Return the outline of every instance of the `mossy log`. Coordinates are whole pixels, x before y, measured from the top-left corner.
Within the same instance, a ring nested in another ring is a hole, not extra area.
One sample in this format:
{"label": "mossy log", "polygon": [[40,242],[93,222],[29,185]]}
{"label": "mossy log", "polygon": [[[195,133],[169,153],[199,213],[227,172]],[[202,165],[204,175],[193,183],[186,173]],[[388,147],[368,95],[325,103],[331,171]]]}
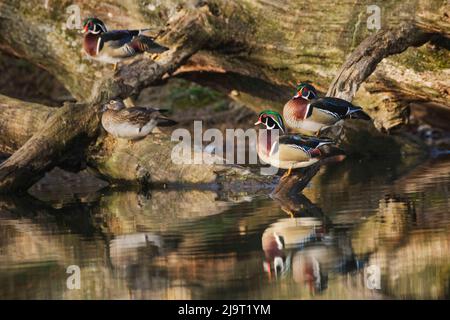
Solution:
{"label": "mossy log", "polygon": [[[195,14],[206,7],[209,13],[207,31],[211,36],[205,45],[197,52],[178,70],[174,70],[176,74],[197,81],[210,83],[211,76],[216,77],[214,83],[232,97],[259,111],[268,106],[279,109],[292,94],[291,84],[301,80],[312,80],[321,92],[326,92],[330,83],[346,59],[363,40],[376,33],[376,29],[370,29],[367,20],[371,17],[367,7],[372,4],[364,1],[340,3],[338,7],[332,0],[317,2],[307,0],[299,1],[246,0],[242,1],[218,0],[198,1],[186,0],[150,1],[144,2],[111,0],[93,4],[85,2],[50,1],[45,7],[45,1],[37,0],[24,1],[4,0],[0,5],[0,49],[25,59],[49,71],[80,101],[87,101],[99,80],[112,71],[109,67],[85,58],[81,48],[81,36],[77,29],[68,29],[65,21],[70,21],[72,11],[67,11],[75,4],[80,10],[81,18],[94,15],[102,18],[111,29],[124,28],[152,28],[156,34],[163,33],[168,23],[172,23],[187,11]],[[449,8],[448,2],[440,0],[412,0],[406,1],[388,0],[379,5],[382,31],[395,30],[403,25],[414,25],[421,30],[442,36],[433,42],[433,47],[420,52],[414,51],[405,54],[405,59],[399,61],[394,58],[386,58],[388,63],[377,66],[377,75],[368,78],[365,92],[357,97],[375,118],[386,116],[382,113],[378,114],[377,109],[391,108],[394,114],[390,121],[383,121],[386,128],[399,123],[394,118],[401,118],[401,108],[397,108],[397,101],[393,98],[400,92],[404,92],[418,100],[446,104],[448,94],[441,79],[447,79],[445,71],[448,67],[448,52]],[[412,73],[408,81],[399,81],[398,72]],[[445,51],[439,55],[435,54],[436,50],[443,47]],[[433,74],[425,73],[427,67],[433,67]],[[194,39],[191,44],[196,45],[202,39]],[[418,64],[425,72],[418,71]],[[390,84],[381,87],[380,82]],[[372,96],[385,98],[375,100]],[[230,95],[233,90],[239,94]],[[333,8],[332,12],[323,8]]]}
{"label": "mossy log", "polygon": [[37,131],[41,128],[44,123],[55,109],[36,103],[30,103],[15,99],[0,94],[0,152],[6,154],[11,154],[18,149]]}

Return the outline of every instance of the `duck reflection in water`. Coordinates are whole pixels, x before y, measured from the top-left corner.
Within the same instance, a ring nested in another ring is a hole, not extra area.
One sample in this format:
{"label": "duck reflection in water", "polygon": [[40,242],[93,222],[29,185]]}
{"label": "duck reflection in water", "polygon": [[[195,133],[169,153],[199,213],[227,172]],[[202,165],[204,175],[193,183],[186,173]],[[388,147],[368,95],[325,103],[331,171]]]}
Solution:
{"label": "duck reflection in water", "polygon": [[281,199],[273,198],[282,205],[282,210],[293,214],[293,218],[283,218],[270,225],[262,234],[262,246],[265,258],[263,265],[264,271],[268,277],[269,281],[287,279],[291,278],[294,283],[305,286],[309,289],[312,294],[321,292],[327,288],[329,272],[340,273],[346,273],[354,271],[361,267],[361,263],[356,261],[346,234],[337,233],[331,226],[330,222],[320,209],[302,194]]}

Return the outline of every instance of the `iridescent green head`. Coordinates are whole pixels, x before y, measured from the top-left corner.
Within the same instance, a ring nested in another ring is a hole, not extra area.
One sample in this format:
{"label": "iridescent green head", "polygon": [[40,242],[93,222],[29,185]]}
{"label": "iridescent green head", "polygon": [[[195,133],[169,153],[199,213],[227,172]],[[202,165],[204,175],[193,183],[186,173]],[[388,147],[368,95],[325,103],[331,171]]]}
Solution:
{"label": "iridescent green head", "polygon": [[91,17],[84,19],[83,26],[83,32],[86,33],[90,33],[97,34],[107,32],[106,26],[105,25],[100,19],[92,17]]}
{"label": "iridescent green head", "polygon": [[258,121],[254,124],[256,125],[261,124],[265,125],[266,129],[270,130],[274,129],[278,129],[285,133],[285,129],[284,122],[282,116],[278,112],[270,110],[265,110],[260,113],[258,117]]}
{"label": "iridescent green head", "polygon": [[305,82],[301,82],[296,86],[297,93],[296,97],[301,97],[308,100],[317,98],[318,97],[316,89],[309,83]]}

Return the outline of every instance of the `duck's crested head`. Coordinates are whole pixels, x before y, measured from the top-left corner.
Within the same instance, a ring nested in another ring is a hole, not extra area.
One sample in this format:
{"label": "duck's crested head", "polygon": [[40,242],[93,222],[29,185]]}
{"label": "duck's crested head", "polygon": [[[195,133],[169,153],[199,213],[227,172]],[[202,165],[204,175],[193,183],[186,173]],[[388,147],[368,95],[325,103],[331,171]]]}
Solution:
{"label": "duck's crested head", "polygon": [[83,25],[83,32],[86,33],[98,34],[107,32],[106,26],[105,25],[100,19],[93,17],[89,17],[84,20]]}
{"label": "duck's crested head", "polygon": [[301,97],[308,100],[317,98],[318,97],[317,92],[314,86],[307,82],[301,82],[296,86],[296,90],[297,92],[296,97]]}
{"label": "duck's crested head", "polygon": [[258,116],[258,120],[255,124],[255,125],[262,124],[269,130],[275,129],[279,129],[284,133],[286,132],[283,119],[280,113],[277,112],[272,110],[263,110]]}
{"label": "duck's crested head", "polygon": [[104,111],[108,110],[119,111],[125,108],[125,106],[123,102],[118,100],[111,100],[106,104],[104,105],[103,109]]}

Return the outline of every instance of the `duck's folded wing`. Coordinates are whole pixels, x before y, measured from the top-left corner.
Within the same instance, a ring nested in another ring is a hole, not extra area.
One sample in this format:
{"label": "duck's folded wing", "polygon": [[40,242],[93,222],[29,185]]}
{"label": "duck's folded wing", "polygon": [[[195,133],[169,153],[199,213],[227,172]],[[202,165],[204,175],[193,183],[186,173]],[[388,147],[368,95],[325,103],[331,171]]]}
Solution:
{"label": "duck's folded wing", "polygon": [[301,144],[299,140],[294,138],[294,136],[281,136],[274,144],[270,153],[273,156],[277,156],[280,161],[292,161],[297,162],[306,161],[310,159],[308,151],[306,146],[306,148]]}
{"label": "duck's folded wing", "polygon": [[157,125],[157,126],[162,127],[174,126],[175,125],[179,123],[175,121],[164,116],[159,115],[159,116],[156,117]]}
{"label": "duck's folded wing", "polygon": [[103,45],[106,45],[112,48],[119,48],[126,44],[131,42],[132,41],[134,37],[138,36],[139,32],[139,30],[114,30],[102,34],[101,39],[103,43]]}
{"label": "duck's folded wing", "polygon": [[124,109],[119,112],[118,111],[117,117],[122,121],[126,121],[133,124],[141,126],[141,127],[147,124],[150,120],[155,119],[158,115],[159,113],[157,111],[149,110],[145,108],[135,107],[131,108]]}
{"label": "duck's folded wing", "polygon": [[297,145],[302,147],[306,150],[318,148],[321,146],[328,144],[332,144],[333,140],[325,138],[322,138],[306,136],[298,134],[294,134],[296,135],[285,135],[280,137],[279,140],[281,144],[290,144]]}
{"label": "duck's folded wing", "polygon": [[156,108],[152,107],[141,107],[144,108],[147,110],[155,112],[165,113],[169,112],[169,109]]}
{"label": "duck's folded wing", "polygon": [[332,114],[340,118],[343,118],[352,112],[352,111],[361,110],[361,108],[356,106],[345,100],[337,98],[329,97],[319,98],[312,101],[311,104],[312,107]]}
{"label": "duck's folded wing", "polygon": [[120,114],[123,118],[125,120],[129,122],[140,126],[141,127],[145,126],[149,121],[154,120],[156,121],[157,126],[172,126],[177,124],[177,122],[168,118],[161,114],[159,109],[153,108],[134,107],[132,108],[128,108],[121,111]]}

